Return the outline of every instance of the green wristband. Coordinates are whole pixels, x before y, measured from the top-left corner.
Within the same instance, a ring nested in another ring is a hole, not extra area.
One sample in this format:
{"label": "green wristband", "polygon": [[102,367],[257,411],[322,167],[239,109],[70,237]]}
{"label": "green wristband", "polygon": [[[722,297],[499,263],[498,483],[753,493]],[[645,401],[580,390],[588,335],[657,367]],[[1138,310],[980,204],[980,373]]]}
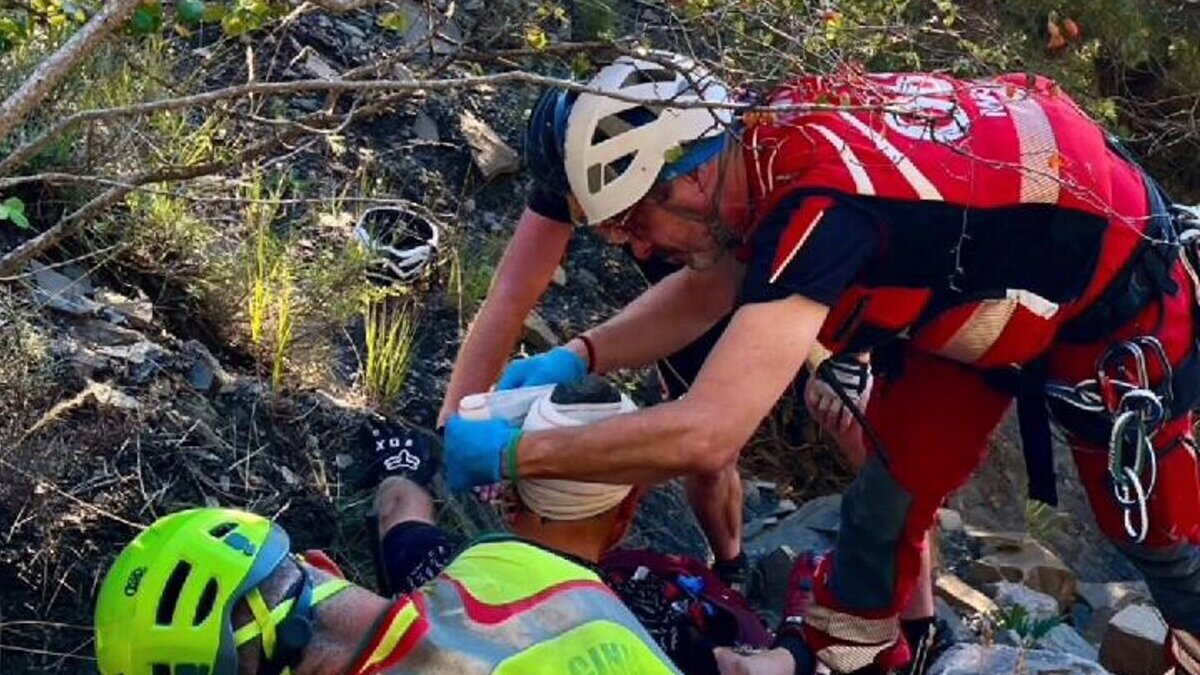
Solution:
{"label": "green wristband", "polygon": [[523,432],[518,431],[514,436],[505,450],[507,469],[507,474],[505,478],[514,481],[518,479],[518,446]]}

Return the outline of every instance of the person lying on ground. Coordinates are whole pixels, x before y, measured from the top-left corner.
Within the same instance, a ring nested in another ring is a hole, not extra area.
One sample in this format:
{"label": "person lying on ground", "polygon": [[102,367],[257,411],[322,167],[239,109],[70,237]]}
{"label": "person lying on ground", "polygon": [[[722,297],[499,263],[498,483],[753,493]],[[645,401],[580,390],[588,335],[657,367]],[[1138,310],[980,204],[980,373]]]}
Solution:
{"label": "person lying on ground", "polygon": [[[668,558],[639,551],[636,560],[646,559],[648,567],[617,574],[616,557],[605,558],[622,540],[634,519],[643,489],[630,485],[587,483],[559,480],[529,480],[508,485],[504,493],[506,519],[511,533],[524,541],[533,542],[601,575],[673,662],[685,675],[717,675],[714,647],[735,644],[743,636],[752,646],[765,647],[770,635],[748,608],[734,615],[728,610],[741,604],[732,590],[717,607],[718,580],[684,573],[689,579],[680,584],[678,576],[652,567]],[[392,476],[380,485],[376,506],[382,565],[381,586],[389,593],[408,594],[434,578],[468,542],[467,537],[439,528],[429,492],[411,480]],[[637,408],[606,379],[594,376],[572,385],[559,385],[550,391],[525,394],[524,413],[507,412],[521,419],[526,430],[587,424]],[[404,449],[408,441],[395,442],[394,438],[411,438],[412,432],[394,424],[378,424],[370,437],[383,440],[383,447]],[[696,612],[720,613],[720,617],[697,621]],[[384,459],[375,464],[410,465],[410,461]],[[673,560],[683,572],[701,571],[687,569],[682,560]],[[695,584],[711,585],[702,592]]]}

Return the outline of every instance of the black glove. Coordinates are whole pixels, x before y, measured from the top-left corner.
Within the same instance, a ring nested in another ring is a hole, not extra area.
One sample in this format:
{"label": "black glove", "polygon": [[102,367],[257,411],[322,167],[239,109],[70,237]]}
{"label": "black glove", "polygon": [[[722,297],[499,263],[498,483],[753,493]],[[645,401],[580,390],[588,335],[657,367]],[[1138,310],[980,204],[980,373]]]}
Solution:
{"label": "black glove", "polygon": [[380,419],[372,419],[365,422],[359,432],[359,456],[365,459],[366,471],[358,483],[360,489],[374,486],[389,477],[398,476],[406,478],[426,488],[438,468],[438,460],[434,448],[434,441],[431,436],[399,424]]}

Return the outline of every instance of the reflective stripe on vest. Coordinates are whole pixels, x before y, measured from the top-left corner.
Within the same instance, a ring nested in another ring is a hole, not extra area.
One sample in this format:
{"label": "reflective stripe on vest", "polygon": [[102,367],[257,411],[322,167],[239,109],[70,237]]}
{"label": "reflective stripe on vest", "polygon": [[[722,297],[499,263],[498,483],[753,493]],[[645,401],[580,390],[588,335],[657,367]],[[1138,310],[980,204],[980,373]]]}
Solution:
{"label": "reflective stripe on vest", "polygon": [[373,642],[368,646],[355,672],[362,674],[453,673],[548,674],[587,675],[634,673],[669,674],[678,672],[624,605],[592,571],[535,546],[517,540],[480,542],[463,551],[439,576],[393,608]]}

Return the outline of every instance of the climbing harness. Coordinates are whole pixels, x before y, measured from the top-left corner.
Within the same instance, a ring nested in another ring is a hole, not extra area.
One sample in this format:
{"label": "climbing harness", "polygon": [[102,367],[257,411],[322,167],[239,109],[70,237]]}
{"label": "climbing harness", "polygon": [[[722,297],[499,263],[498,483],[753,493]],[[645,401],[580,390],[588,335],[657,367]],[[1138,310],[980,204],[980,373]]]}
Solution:
{"label": "climbing harness", "polygon": [[[1153,439],[1168,419],[1174,403],[1173,390],[1174,370],[1160,340],[1153,336],[1141,336],[1112,346],[1097,361],[1097,377],[1074,385],[1048,384],[1048,396],[1088,413],[1101,415],[1112,421],[1108,442],[1108,472],[1114,496],[1123,513],[1125,531],[1135,543],[1143,542],[1149,530],[1148,502],[1157,483],[1158,469]],[[1150,382],[1152,366],[1162,373],[1162,378],[1156,389]]]}

